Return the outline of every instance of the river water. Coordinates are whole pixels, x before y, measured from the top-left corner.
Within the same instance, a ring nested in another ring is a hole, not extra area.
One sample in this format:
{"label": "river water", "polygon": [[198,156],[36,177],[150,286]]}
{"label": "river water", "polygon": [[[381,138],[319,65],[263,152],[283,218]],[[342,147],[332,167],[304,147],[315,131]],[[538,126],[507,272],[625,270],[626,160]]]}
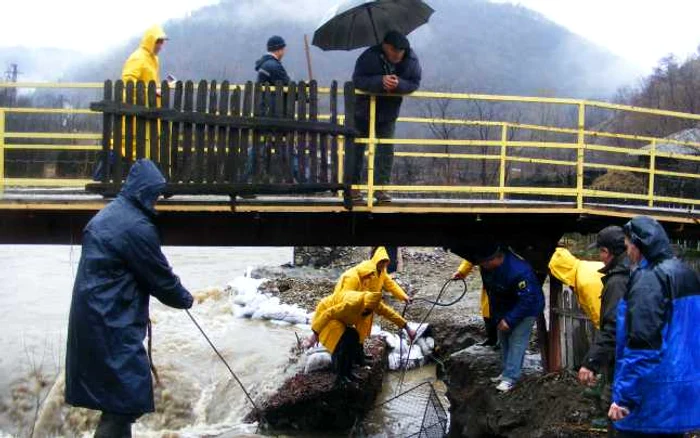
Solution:
{"label": "river water", "polygon": [[[80,247],[58,246],[0,246],[0,319],[3,328],[0,333],[0,436],[29,436],[35,424],[34,436],[75,436],[76,429],[88,435],[97,416],[93,413],[68,411],[63,403],[62,373],[68,317],[73,281],[80,256]],[[156,391],[157,413],[144,418],[134,426],[134,436],[144,438],[169,436],[190,437],[250,434],[255,433],[255,427],[243,424],[242,419],[251,408],[242,392],[184,312],[165,307],[153,299],[151,311],[154,328],[153,355],[163,384]],[[236,318],[230,301],[222,291],[227,284],[253,266],[276,266],[292,261],[292,248],[165,248],[164,252],[185,286],[202,299],[191,311],[254,397],[274,390],[288,376],[289,352],[295,341],[295,334],[301,328]],[[385,413],[371,420],[382,429],[392,428],[392,417],[404,414],[400,405],[387,405]],[[405,388],[425,380],[433,380],[434,370],[428,368],[409,374]],[[390,398],[395,386],[395,377],[389,377],[383,399]]]}

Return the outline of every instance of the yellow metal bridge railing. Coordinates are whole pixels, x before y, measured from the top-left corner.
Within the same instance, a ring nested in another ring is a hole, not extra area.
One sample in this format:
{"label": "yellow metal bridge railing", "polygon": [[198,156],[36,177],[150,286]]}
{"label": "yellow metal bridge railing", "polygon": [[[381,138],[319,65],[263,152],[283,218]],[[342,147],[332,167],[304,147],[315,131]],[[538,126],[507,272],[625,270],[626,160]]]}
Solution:
{"label": "yellow metal bridge railing", "polygon": [[[517,200],[570,202],[580,211],[586,203],[609,204],[621,203],[692,210],[700,204],[700,143],[627,132],[609,132],[603,119],[589,125],[587,114],[592,111],[606,111],[618,117],[664,119],[689,127],[700,121],[700,115],[574,99],[426,92],[416,92],[407,98],[420,103],[450,102],[457,106],[466,102],[516,106],[521,112],[535,106],[535,113],[543,108],[561,108],[572,120],[566,122],[542,120],[538,123],[482,117],[471,119],[458,109],[454,115],[443,114],[438,117],[414,114],[404,108],[407,115],[398,119],[398,132],[410,132],[408,137],[378,138],[376,132],[377,96],[370,96],[370,127],[368,137],[355,140],[367,146],[367,181],[352,188],[367,192],[367,208],[375,208],[374,194],[379,190],[416,195],[431,194],[438,198],[450,197],[502,201]],[[72,132],[8,131],[7,118],[31,115],[75,115],[94,117],[100,114],[78,108],[0,107],[0,190],[5,187],[82,187],[90,181],[86,178],[71,178],[6,176],[8,155],[16,151],[96,152],[100,150],[101,130]],[[374,179],[377,149],[394,144],[396,159],[419,161],[419,168],[424,169],[446,160],[457,162],[456,168],[462,171],[456,182],[419,179],[401,184],[377,185]],[[0,89],[64,89],[78,91],[93,90],[92,100],[99,100],[102,83],[2,83]],[[587,181],[587,174],[600,175],[610,171],[637,176],[643,187],[602,188]],[[414,134],[426,132],[425,125],[463,128],[464,132],[445,138]],[[488,181],[470,177],[469,162],[494,169]],[[556,175],[568,175],[573,177],[556,185],[536,183]],[[488,135],[477,138],[468,129],[489,129]],[[321,87],[321,94],[330,91]],[[339,159],[342,173],[343,160]]]}

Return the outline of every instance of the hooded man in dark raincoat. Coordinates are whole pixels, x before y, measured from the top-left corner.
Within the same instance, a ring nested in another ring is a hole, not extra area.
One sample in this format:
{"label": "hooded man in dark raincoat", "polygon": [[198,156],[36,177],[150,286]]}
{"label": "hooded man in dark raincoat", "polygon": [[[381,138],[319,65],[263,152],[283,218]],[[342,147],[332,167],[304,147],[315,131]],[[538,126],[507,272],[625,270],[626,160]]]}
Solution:
{"label": "hooded man in dark raincoat", "polygon": [[661,225],[652,217],[638,216],[622,227],[626,237],[627,253],[634,266],[628,288],[618,305],[616,336],[616,361],[612,403],[609,412],[620,437],[683,437],[685,433],[700,430],[700,337],[697,330],[700,313],[700,276],[674,256],[668,236]]}
{"label": "hooded man in dark raincoat", "polygon": [[165,304],[174,308],[185,309],[192,307],[193,298],[173,272],[161,250],[159,234],[154,222],[156,201],[164,190],[166,182],[158,168],[150,160],[140,160],[132,166],[126,182],[118,197],[94,217],[84,229],[81,258],[74,286],[69,320],[66,361],[66,403],[103,412],[95,437],[131,437],[131,423],[143,414],[155,411],[150,359],[143,344],[149,324],[149,302],[151,294]]}

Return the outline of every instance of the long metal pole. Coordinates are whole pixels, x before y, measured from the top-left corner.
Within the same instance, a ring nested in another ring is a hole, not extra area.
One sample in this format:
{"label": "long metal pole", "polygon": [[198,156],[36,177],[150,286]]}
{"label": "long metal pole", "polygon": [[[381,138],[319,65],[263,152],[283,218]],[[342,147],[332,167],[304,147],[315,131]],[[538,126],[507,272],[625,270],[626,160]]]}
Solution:
{"label": "long metal pole", "polygon": [[314,80],[313,76],[312,63],[308,35],[305,34],[304,37],[305,50],[306,56],[309,81],[313,81]]}

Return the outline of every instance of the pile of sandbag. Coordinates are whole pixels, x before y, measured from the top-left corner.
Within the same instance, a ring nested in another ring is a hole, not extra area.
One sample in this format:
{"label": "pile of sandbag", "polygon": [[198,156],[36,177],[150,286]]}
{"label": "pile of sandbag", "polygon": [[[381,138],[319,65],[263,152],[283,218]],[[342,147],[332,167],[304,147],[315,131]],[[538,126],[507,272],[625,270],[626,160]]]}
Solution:
{"label": "pile of sandbag", "polygon": [[267,280],[261,279],[254,279],[247,276],[235,278],[227,287],[226,290],[230,295],[234,310],[235,316],[241,318],[247,318],[271,321],[281,324],[304,325],[309,324],[310,316],[305,310],[297,306],[280,303],[280,298],[259,292],[259,287]]}
{"label": "pile of sandbag", "polygon": [[428,325],[409,322],[408,326],[416,332],[416,338],[412,344],[405,330],[401,330],[399,334],[380,330],[376,333],[385,339],[390,350],[388,360],[390,370],[409,369],[416,368],[425,365],[427,359],[433,352],[435,348],[435,340],[431,337],[426,335],[428,327]]}
{"label": "pile of sandbag", "polygon": [[329,351],[323,346],[308,349],[305,354],[304,369],[304,373],[306,374],[318,371],[327,370],[331,368],[332,362],[332,357]]}

